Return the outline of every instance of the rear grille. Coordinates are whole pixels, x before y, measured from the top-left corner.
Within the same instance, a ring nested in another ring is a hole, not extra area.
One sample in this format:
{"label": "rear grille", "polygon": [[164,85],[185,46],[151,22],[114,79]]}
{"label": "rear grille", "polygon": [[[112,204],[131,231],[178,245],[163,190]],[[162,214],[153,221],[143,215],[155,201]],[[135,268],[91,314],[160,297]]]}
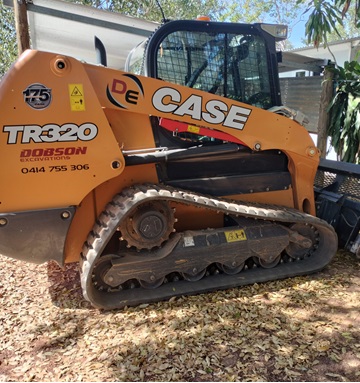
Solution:
{"label": "rear grille", "polygon": [[319,169],[316,175],[314,184],[317,188],[321,189],[325,188],[330,191],[336,192],[356,200],[360,200],[360,180],[359,175],[352,174],[346,175],[341,173],[337,173],[335,168],[333,171],[324,170],[319,167]]}

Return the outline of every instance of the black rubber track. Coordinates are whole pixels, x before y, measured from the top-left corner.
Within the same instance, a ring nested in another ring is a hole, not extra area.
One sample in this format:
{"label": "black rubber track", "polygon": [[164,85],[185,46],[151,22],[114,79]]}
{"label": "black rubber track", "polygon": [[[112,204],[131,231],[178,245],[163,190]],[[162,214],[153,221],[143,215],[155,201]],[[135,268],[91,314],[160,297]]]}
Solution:
{"label": "black rubber track", "polygon": [[[169,299],[174,296],[189,295],[202,293],[244,285],[280,279],[313,273],[321,270],[330,262],[337,250],[337,236],[332,226],[326,222],[308,214],[300,212],[294,209],[268,205],[226,200],[175,189],[171,187],[159,185],[138,185],[127,189],[114,197],[101,214],[89,235],[82,250],[80,263],[81,281],[84,296],[95,307],[103,309],[112,309]],[[315,248],[311,249],[311,255],[299,261],[281,263],[276,267],[268,269],[257,267],[246,269],[235,275],[222,274],[210,275],[196,282],[191,282],[183,280],[166,283],[155,289],[147,289],[140,287],[112,292],[98,290],[93,284],[92,276],[94,265],[104,250],[106,245],[117,229],[121,221],[135,208],[141,204],[153,200],[173,201],[201,207],[236,216],[269,221],[286,224],[297,223],[312,225],[318,233],[319,242]]]}

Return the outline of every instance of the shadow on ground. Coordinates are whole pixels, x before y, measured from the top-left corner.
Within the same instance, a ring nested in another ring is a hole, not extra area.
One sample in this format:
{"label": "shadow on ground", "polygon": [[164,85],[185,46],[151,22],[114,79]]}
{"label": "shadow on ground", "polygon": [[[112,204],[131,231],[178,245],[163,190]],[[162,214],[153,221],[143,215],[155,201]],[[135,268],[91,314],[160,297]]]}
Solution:
{"label": "shadow on ground", "polygon": [[49,262],[47,266],[47,272],[49,284],[49,294],[54,305],[61,308],[84,309],[92,308],[91,304],[84,299],[82,292],[80,280],[79,267],[77,263],[66,264],[63,268],[54,262]]}

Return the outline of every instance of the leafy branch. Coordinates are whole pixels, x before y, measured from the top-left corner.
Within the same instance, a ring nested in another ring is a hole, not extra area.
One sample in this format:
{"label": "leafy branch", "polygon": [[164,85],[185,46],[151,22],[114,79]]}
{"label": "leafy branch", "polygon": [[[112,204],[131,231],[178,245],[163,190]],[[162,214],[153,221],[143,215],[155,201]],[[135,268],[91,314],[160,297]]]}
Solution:
{"label": "leafy branch", "polygon": [[[328,0],[312,0],[307,2],[307,6],[303,14],[307,14],[311,12],[305,27],[305,34],[307,38],[307,43],[312,44],[317,48],[323,43],[324,48],[328,47],[328,36],[335,32],[340,38],[342,37],[339,31],[339,27],[344,27],[344,19],[350,14],[352,14],[354,19],[353,22],[358,29],[360,26],[360,0],[334,0],[329,2]],[[297,0],[296,5],[302,4],[305,0]],[[350,8],[353,3],[354,12],[350,12]]]}
{"label": "leafy branch", "polygon": [[328,129],[328,134],[331,138],[331,144],[338,155],[339,159],[347,162],[360,163],[360,64],[356,61],[344,62],[344,67],[342,67],[328,69],[334,71],[334,78],[337,83],[337,88],[333,99],[329,106],[328,110],[330,114],[330,121]]}

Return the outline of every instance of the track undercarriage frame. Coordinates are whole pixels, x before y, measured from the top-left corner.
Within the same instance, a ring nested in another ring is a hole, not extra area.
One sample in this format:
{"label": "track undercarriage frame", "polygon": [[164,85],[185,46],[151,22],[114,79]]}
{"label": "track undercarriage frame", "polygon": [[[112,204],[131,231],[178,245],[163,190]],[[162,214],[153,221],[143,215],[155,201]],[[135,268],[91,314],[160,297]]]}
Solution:
{"label": "track undercarriage frame", "polygon": [[[337,239],[333,228],[324,221],[293,209],[218,199],[159,185],[140,185],[125,190],[114,198],[101,215],[85,243],[81,257],[81,279],[84,296],[96,307],[106,309],[119,308],[167,299],[173,296],[193,294],[306,274],[320,270],[329,262],[336,249]],[[172,201],[225,213],[225,226],[217,229],[188,230],[183,232],[174,232],[172,224],[176,221],[169,206]],[[125,235],[120,230],[125,227]],[[129,239],[129,231],[134,232]]]}

